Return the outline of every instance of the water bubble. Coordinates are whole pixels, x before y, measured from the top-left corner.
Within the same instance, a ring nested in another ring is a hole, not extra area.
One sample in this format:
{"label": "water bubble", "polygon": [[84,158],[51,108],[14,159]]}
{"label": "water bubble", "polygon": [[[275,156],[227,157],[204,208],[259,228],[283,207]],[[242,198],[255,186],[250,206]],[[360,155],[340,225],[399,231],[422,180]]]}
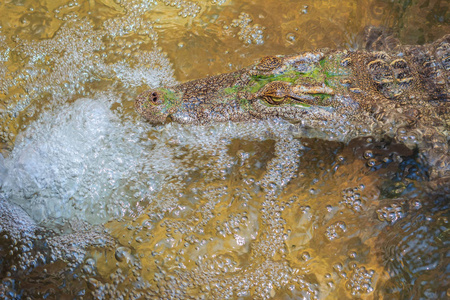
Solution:
{"label": "water bubble", "polygon": [[305,262],[311,259],[311,257],[309,253],[307,252],[303,252],[301,255],[302,260],[306,261]]}
{"label": "water bubble", "polygon": [[301,11],[302,14],[307,14],[308,10],[307,12],[308,6],[309,5],[304,5],[302,10]]}
{"label": "water bubble", "polygon": [[374,155],[372,151],[370,150],[366,150],[364,153],[363,157],[366,159],[374,158],[373,157]]}
{"label": "water bubble", "polygon": [[369,167],[373,167],[376,166],[377,162],[376,159],[372,159],[374,158],[370,159],[369,159],[367,163],[368,168]]}
{"label": "water bubble", "polygon": [[130,253],[128,248],[124,247],[118,247],[115,251],[115,257],[118,262],[122,262],[126,260],[128,261],[130,256]]}
{"label": "water bubble", "polygon": [[296,37],[295,33],[287,33],[286,37],[285,37],[288,42],[292,43],[296,41]]}
{"label": "water bubble", "polygon": [[87,285],[89,289],[93,291],[97,290],[97,288],[99,285],[99,281],[93,278],[89,278],[87,282]]}

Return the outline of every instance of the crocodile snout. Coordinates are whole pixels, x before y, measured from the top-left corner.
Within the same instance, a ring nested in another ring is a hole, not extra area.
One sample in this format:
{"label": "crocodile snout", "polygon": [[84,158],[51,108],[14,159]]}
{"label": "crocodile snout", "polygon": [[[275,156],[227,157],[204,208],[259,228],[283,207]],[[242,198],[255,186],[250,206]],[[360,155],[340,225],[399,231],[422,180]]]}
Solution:
{"label": "crocodile snout", "polygon": [[138,96],[135,101],[135,107],[136,111],[148,121],[153,124],[161,124],[166,123],[169,118],[170,121],[170,115],[176,111],[181,101],[181,97],[176,93],[168,89],[162,88],[145,91]]}

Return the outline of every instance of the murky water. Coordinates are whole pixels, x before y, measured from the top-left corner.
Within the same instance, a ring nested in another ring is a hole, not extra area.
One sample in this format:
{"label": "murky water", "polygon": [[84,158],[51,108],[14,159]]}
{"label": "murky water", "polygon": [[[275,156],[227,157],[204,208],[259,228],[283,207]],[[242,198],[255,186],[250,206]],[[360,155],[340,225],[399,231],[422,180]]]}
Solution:
{"label": "murky water", "polygon": [[152,127],[133,111],[132,100],[141,90],[237,69],[250,64],[259,57],[271,54],[288,54],[321,47],[355,49],[360,43],[365,25],[390,26],[404,43],[425,43],[450,32],[448,1],[239,1],[223,0],[201,1],[103,1],[0,1],[0,10],[0,228],[0,297],[7,299],[155,299],[159,298],[248,299],[443,299],[450,296],[448,262],[449,236],[449,199],[443,190],[432,189],[427,182],[427,172],[412,150],[386,139],[378,140],[369,137],[351,141],[348,145],[302,137],[292,124],[278,120],[249,123],[227,123],[204,126],[169,125]]}

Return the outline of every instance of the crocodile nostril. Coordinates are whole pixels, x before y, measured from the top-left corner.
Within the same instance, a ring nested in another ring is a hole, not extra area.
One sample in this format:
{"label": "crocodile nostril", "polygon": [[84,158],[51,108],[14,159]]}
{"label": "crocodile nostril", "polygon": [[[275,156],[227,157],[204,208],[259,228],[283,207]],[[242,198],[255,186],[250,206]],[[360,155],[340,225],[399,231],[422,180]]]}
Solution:
{"label": "crocodile nostril", "polygon": [[155,91],[151,93],[149,97],[149,100],[153,102],[153,103],[157,103],[159,99],[159,95],[158,92]]}

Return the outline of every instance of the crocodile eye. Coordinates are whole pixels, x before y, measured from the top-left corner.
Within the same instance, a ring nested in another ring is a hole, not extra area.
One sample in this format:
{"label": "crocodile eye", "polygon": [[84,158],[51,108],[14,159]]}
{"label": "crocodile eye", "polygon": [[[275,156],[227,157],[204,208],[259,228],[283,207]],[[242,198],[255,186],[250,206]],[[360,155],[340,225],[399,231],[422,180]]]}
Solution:
{"label": "crocodile eye", "polygon": [[287,98],[288,97],[281,97],[269,96],[265,98],[268,103],[274,105],[280,105],[284,103]]}

